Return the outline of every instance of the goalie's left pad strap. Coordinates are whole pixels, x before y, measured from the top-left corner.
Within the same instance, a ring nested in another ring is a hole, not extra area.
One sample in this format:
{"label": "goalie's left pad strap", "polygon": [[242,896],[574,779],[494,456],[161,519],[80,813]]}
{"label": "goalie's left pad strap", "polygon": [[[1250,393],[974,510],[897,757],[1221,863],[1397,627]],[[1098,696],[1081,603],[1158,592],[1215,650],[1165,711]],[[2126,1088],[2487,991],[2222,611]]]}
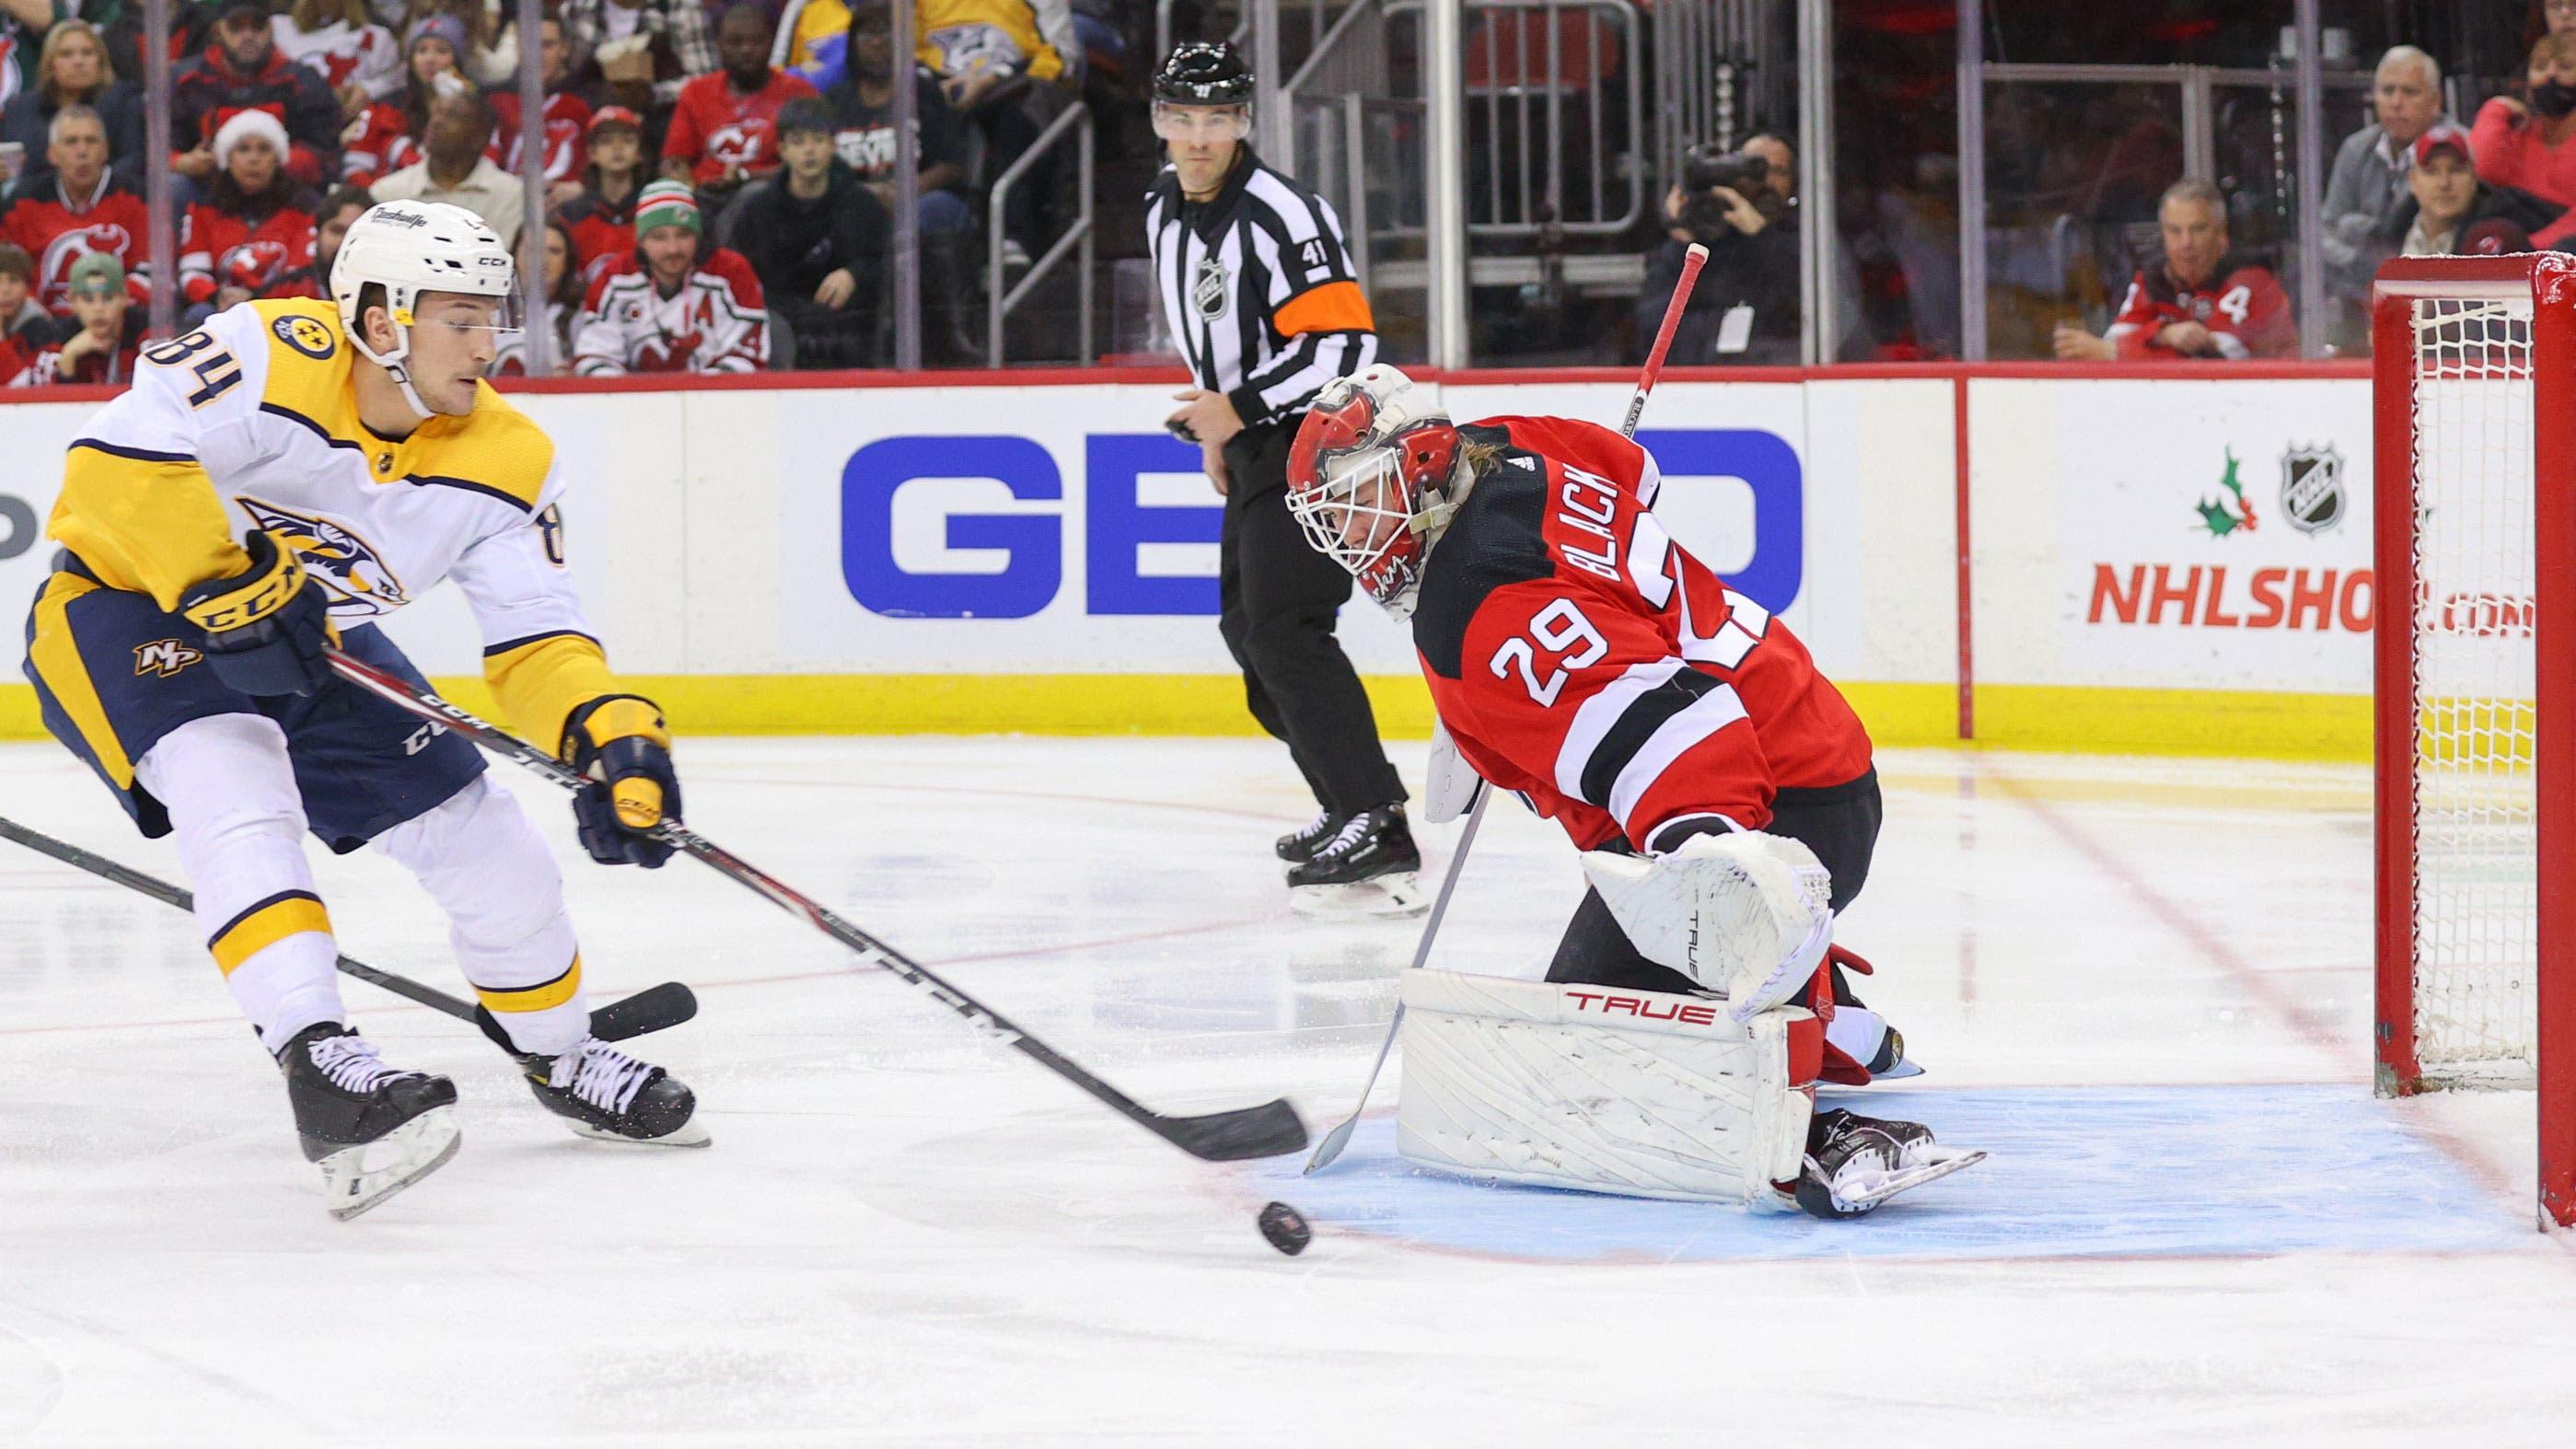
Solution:
{"label": "goalie's left pad strap", "polygon": [[1694,996],[1421,970],[1404,974],[1403,1069],[1397,1128],[1399,1153],[1418,1165],[1479,1177],[1648,1197],[1756,1204],[1772,1201],[1771,1183],[1795,1180],[1801,1170],[1812,1104],[1808,1091],[1822,1059],[1822,1025],[1803,1008],[1778,1008],[1740,1024],[1730,1021],[1722,1004]]}

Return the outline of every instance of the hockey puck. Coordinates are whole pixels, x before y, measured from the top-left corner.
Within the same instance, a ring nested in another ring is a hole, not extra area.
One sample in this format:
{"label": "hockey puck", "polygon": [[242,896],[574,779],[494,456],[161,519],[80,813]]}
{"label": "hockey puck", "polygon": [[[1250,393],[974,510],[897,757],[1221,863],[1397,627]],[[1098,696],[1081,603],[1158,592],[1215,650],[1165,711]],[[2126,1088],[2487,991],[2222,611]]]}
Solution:
{"label": "hockey puck", "polygon": [[1282,1254],[1296,1256],[1308,1246],[1313,1236],[1311,1226],[1298,1210],[1283,1202],[1271,1201],[1258,1214],[1257,1222],[1264,1239]]}

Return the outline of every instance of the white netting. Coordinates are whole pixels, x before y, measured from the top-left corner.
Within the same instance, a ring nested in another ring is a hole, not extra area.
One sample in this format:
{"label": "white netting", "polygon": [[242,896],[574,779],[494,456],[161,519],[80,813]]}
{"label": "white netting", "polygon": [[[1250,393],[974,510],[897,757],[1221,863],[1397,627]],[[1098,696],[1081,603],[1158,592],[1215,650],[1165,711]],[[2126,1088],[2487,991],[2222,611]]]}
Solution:
{"label": "white netting", "polygon": [[2413,1012],[2417,1055],[2428,1082],[2470,1086],[2528,1085],[2535,1073],[2536,841],[2534,802],[2534,490],[2531,301],[2527,297],[2414,300],[2413,636],[2415,905]]}

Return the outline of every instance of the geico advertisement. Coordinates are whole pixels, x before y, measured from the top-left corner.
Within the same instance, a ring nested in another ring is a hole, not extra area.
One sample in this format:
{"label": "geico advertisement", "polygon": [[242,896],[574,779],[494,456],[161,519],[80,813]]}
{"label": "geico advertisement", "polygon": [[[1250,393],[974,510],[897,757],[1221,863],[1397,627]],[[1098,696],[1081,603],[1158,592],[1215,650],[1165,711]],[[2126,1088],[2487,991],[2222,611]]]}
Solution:
{"label": "geico advertisement", "polygon": [[[1202,472],[1199,450],[1165,435],[1159,422],[1174,406],[1166,387],[968,388],[859,394],[850,405],[805,409],[780,446],[784,665],[909,672],[1227,671],[1232,665],[1212,623],[1221,606],[1219,543],[1223,504]],[[1767,607],[1787,609],[1799,596],[1805,552],[1798,388],[1787,385],[1748,415],[1677,427],[1678,408],[1639,435],[1660,460],[1667,482],[1660,511],[1675,534]],[[1451,389],[1452,411],[1464,420],[1506,410],[1616,419],[1627,398],[1623,389],[1544,387]],[[1407,673],[1416,667],[1407,633],[1359,596],[1341,612],[1340,637],[1363,672]]]}

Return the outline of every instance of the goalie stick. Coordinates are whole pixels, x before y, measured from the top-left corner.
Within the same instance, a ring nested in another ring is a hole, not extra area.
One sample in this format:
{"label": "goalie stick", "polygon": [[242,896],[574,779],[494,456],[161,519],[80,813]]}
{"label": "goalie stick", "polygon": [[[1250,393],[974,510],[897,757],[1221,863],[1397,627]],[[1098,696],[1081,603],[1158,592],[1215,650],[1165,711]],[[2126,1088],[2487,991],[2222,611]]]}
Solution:
{"label": "goalie stick", "polygon": [[[1694,242],[1687,250],[1682,268],[1620,429],[1622,435],[1633,439],[1650,393],[1658,379],[1689,296],[1709,255],[1706,246]],[[1400,996],[1380,1049],[1352,1112],[1319,1141],[1300,1174],[1311,1175],[1331,1164],[1343,1152],[1364,1111],[1401,1028],[1405,1009]],[[1408,970],[1419,969],[1425,963],[1492,793],[1490,786],[1480,781],[1467,814],[1467,821]]]}
{"label": "goalie stick", "polygon": [[[602,1041],[620,1041],[679,1025],[695,1017],[698,1008],[693,992],[683,983],[667,982],[598,1007],[590,1013],[590,1032]],[[192,892],[0,817],[0,836],[67,864],[185,911],[193,911]],[[344,954],[337,957],[337,967],[343,973],[450,1016],[478,1025],[490,1036],[501,1030],[485,1008],[405,977],[365,964]],[[505,1048],[512,1050],[505,1036],[494,1036]]]}
{"label": "goalie stick", "polygon": [[[1196,1116],[1168,1116],[1146,1108],[917,962],[674,820],[666,819],[654,835],[809,923],[862,957],[939,1001],[981,1033],[1007,1043],[1127,1118],[1189,1154],[1210,1161],[1245,1160],[1297,1151],[1309,1141],[1304,1123],[1283,1098],[1252,1107]],[[580,790],[589,782],[565,763],[447,701],[331,647],[324,652],[334,670],[351,683],[423,719],[448,728],[568,790]]]}

